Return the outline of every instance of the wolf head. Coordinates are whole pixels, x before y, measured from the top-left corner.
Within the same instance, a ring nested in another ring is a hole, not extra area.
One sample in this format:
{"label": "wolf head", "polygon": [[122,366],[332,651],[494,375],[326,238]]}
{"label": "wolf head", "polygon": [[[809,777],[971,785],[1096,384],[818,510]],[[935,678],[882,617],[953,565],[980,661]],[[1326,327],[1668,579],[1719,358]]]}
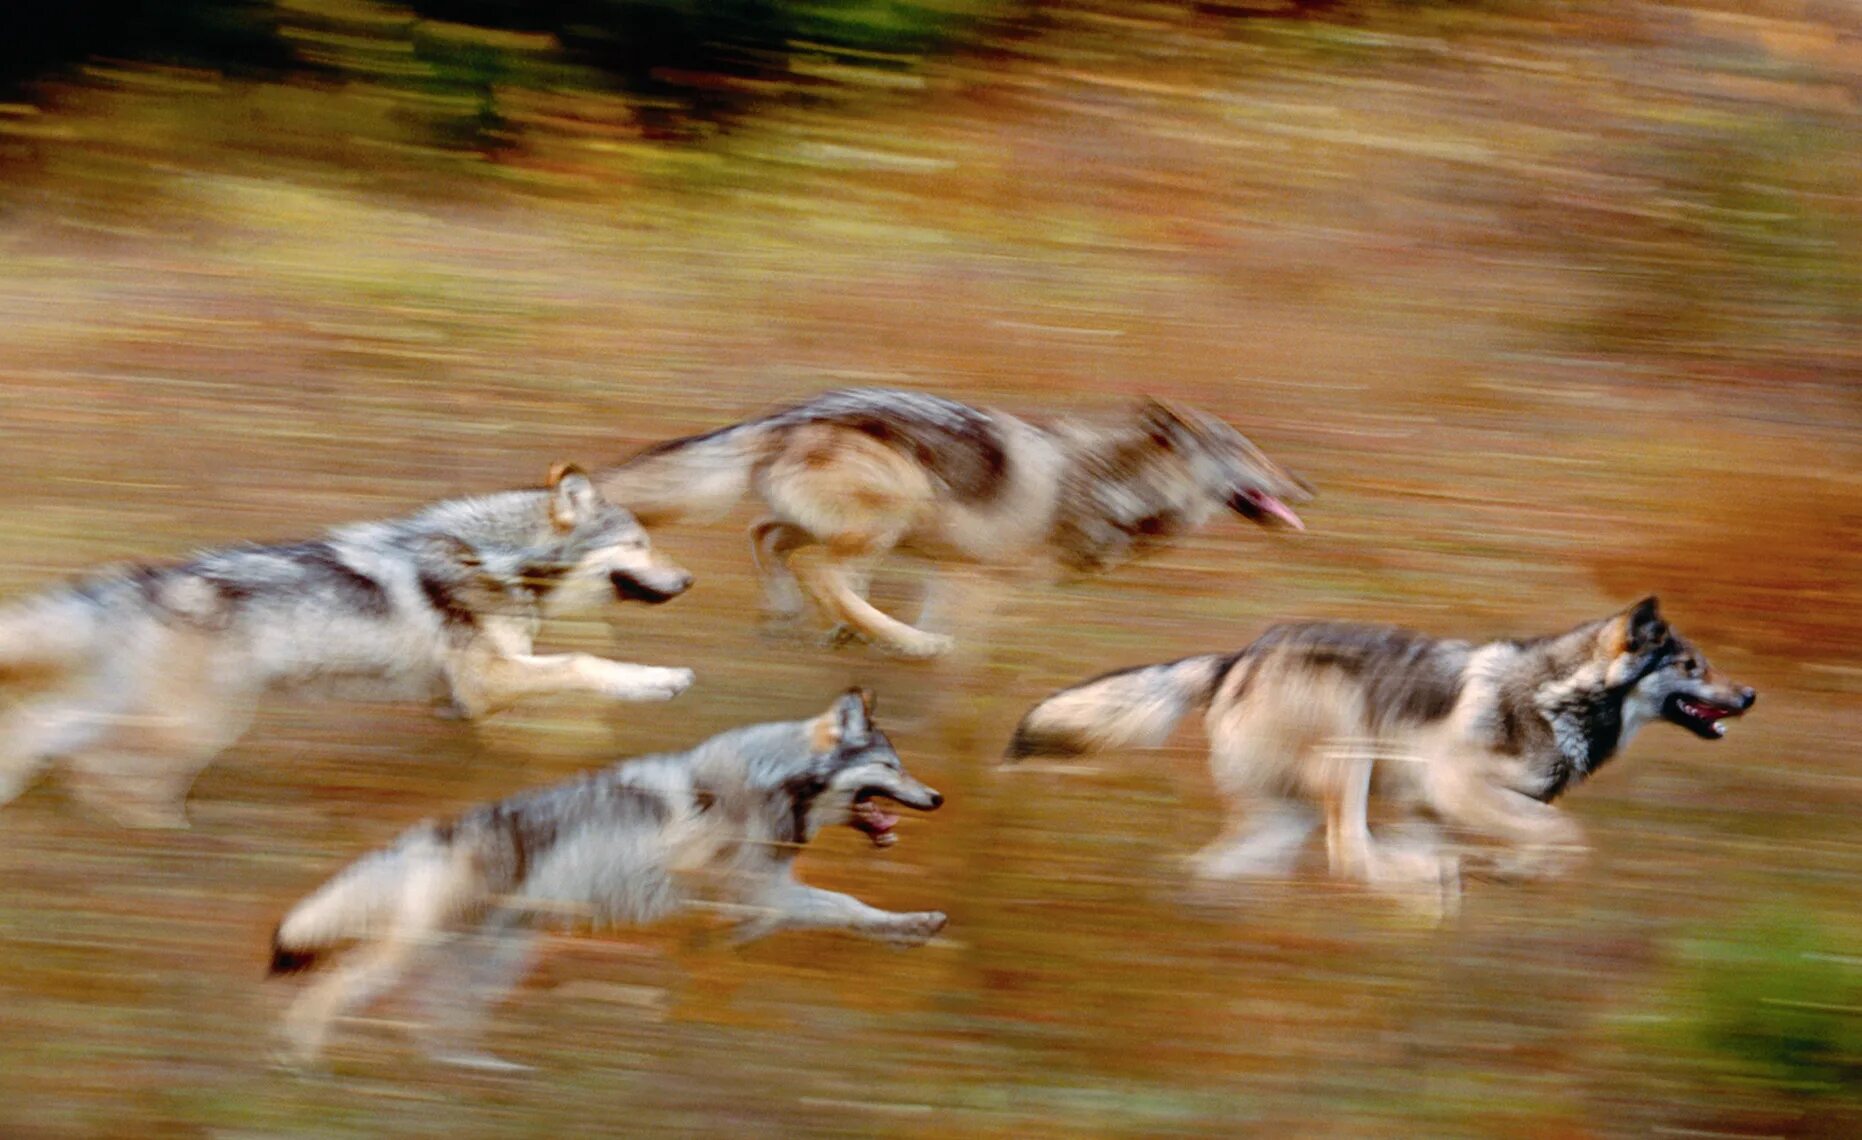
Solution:
{"label": "wolf head", "polygon": [[547,564],[529,571],[547,574],[555,579],[548,595],[551,610],[589,608],[611,596],[620,600],[658,604],[671,600],[691,587],[693,575],[655,554],[645,530],[630,512],[608,501],[598,491],[587,474],[572,464],[557,464],[550,472],[546,498],[549,527]]}
{"label": "wolf head", "polygon": [[897,840],[892,831],[899,819],[878,801],[890,800],[916,810],[931,811],[942,805],[943,795],[908,774],[887,736],[871,721],[873,698],[867,690],[853,689],[839,697],[824,714],[806,723],[811,754],[807,773],[788,782],[796,804],[798,841],[805,842],[825,827],[847,824],[867,835],[875,846],[887,847]]}
{"label": "wolf head", "polygon": [[1314,493],[1309,485],[1268,458],[1259,448],[1227,423],[1194,409],[1173,407],[1154,399],[1146,399],[1139,409],[1139,422],[1156,448],[1182,466],[1193,494],[1202,500],[1201,511],[1185,512],[1194,515],[1225,507],[1261,525],[1280,524],[1304,530],[1303,523],[1288,503],[1310,501]]}
{"label": "wolf head", "polygon": [[1719,740],[1726,731],[1725,721],[1740,716],[1755,704],[1756,694],[1751,687],[1738,684],[1714,669],[1694,644],[1679,635],[1660,617],[1658,600],[1651,595],[1608,620],[1600,633],[1600,643],[1611,652],[1610,682],[1629,685],[1624,707],[1625,731],[1658,718],[1668,720],[1707,740]]}

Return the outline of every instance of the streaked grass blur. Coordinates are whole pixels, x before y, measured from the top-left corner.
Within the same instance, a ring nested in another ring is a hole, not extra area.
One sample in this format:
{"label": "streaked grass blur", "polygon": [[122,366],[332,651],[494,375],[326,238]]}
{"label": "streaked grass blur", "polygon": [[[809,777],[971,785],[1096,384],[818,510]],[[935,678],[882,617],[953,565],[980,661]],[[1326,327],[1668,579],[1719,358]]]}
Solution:
{"label": "streaked grass blur", "polygon": [[[1786,3],[905,3],[544,5],[285,0],[200,7],[259,21],[217,49],[183,26],[130,37],[117,6],[73,3],[101,40],[12,37],[18,92],[0,111],[0,557],[13,595],[100,561],[299,534],[444,495],[537,480],[555,458],[595,462],[840,382],[904,384],[1029,412],[1102,410],[1147,391],[1222,411],[1321,487],[1306,536],[1279,540],[1233,525],[1098,583],[1018,591],[973,671],[911,666],[758,638],[742,521],[659,536],[701,583],[672,608],[554,630],[556,642],[700,671],[700,686],[665,709],[572,702],[522,710],[473,733],[409,707],[281,704],[201,781],[188,835],[126,834],[81,816],[52,780],[0,814],[0,1133],[7,1135],[528,1135],[603,1130],[809,1134],[1450,1136],[1853,1135],[1859,1125],[1855,948],[1862,555],[1856,26],[1843,9]],[[1061,775],[997,777],[987,767],[1024,704],[1085,672],[1239,643],[1277,616],[1388,619],[1470,636],[1544,632],[1651,589],[1722,666],[1765,698],[1719,745],[1656,726],[1570,804],[1598,849],[1570,881],[1528,888],[1476,883],[1459,926],[1429,932],[1372,897],[1313,878],[1274,888],[1191,889],[1177,865],[1219,822],[1197,743]],[[320,1081],[275,1076],[261,1058],[284,991],[256,980],[277,913],[339,863],[419,817],[753,719],[797,715],[849,680],[874,685],[907,759],[952,800],[883,857],[836,836],[808,856],[810,877],[889,905],[948,908],[950,942],[910,955],[800,934],[737,952],[692,925],[556,944],[543,976],[505,1011],[498,1047],[543,1069],[524,1083],[483,1082],[410,1065],[388,1009]],[[594,9],[682,29],[622,42],[550,15]]]}

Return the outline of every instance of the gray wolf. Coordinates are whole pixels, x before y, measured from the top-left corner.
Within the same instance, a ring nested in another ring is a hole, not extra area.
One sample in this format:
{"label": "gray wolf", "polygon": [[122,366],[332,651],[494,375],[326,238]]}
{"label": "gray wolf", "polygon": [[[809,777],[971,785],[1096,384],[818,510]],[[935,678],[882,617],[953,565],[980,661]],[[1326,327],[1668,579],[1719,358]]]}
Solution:
{"label": "gray wolf", "polygon": [[1194,862],[1200,874],[1217,878],[1287,873],[1322,816],[1333,874],[1396,887],[1433,879],[1449,893],[1458,893],[1458,861],[1440,851],[1431,830],[1412,830],[1404,843],[1375,844],[1368,829],[1369,798],[1376,793],[1401,811],[1420,811],[1474,838],[1502,845],[1489,868],[1502,876],[1549,873],[1579,847],[1578,830],[1551,804],[1613,757],[1646,722],[1667,720],[1712,741],[1755,702],[1755,692],[1717,673],[1693,644],[1670,629],[1652,596],[1622,611],[1553,636],[1475,644],[1388,627],[1327,623],[1277,625],[1238,653],[1202,655],[1108,674],[1055,693],[1025,714],[1006,751],[1008,761],[1163,742],[1184,714],[1203,708],[1217,787],[1230,807],[1230,825]]}
{"label": "gray wolf", "polygon": [[183,800],[201,769],[246,731],[262,693],[280,690],[366,697],[447,700],[462,715],[476,718],[527,697],[580,690],[623,700],[669,700],[692,683],[691,671],[619,663],[583,654],[537,655],[532,644],[543,615],[586,609],[605,599],[661,603],[687,590],[692,576],[654,555],[645,532],[628,512],[605,501],[582,470],[558,465],[545,488],[442,501],[406,518],[349,525],[291,545],[244,545],[208,551],[182,563],[117,568],[0,609],[0,682],[24,694],[0,715],[0,805],[12,800],[46,765],[62,760],[83,797],[131,825],[184,826]]}
{"label": "gray wolf", "polygon": [[648,756],[468,811],[451,821],[423,823],[339,873],[289,912],[275,931],[272,974],[300,971],[343,942],[359,944],[340,967],[304,991],[284,1018],[290,1060],[302,1064],[318,1057],[334,1019],[393,986],[415,965],[425,968],[420,987],[429,1054],[441,1061],[488,1068],[515,1067],[472,1050],[473,1036],[485,1010],[526,972],[537,925],[570,913],[597,923],[650,923],[696,905],[719,904],[740,914],[738,937],[752,939],[786,927],[838,929],[897,944],[921,944],[944,927],[944,913],[887,913],[847,895],[804,885],[793,874],[797,853],[825,827],[848,824],[882,847],[893,842],[897,816],[881,807],[881,799],[929,812],[942,804],[942,796],[907,773],[885,734],[871,720],[871,695],[855,689],[814,719],[740,727],[685,752]]}
{"label": "gray wolf", "polygon": [[1062,422],[1047,426],[927,394],[880,389],[842,390],[710,433],[662,443],[596,475],[604,495],[634,511],[648,527],[677,519],[719,517],[746,495],[755,495],[768,513],[751,528],[752,550],[764,575],[769,609],[777,616],[794,617],[808,600],[832,623],[902,657],[931,657],[951,649],[951,637],[931,629],[954,603],[970,603],[947,579],[933,583],[917,628],[883,613],[864,597],[874,565],[893,549],[945,566],[1005,570],[1044,558],[1074,573],[1100,572],[1197,528],[1224,507],[1256,522],[1303,526],[1288,503],[1311,498],[1311,488],[1276,464],[1233,428],[1212,416],[1147,400],[1121,422],[1103,427]]}

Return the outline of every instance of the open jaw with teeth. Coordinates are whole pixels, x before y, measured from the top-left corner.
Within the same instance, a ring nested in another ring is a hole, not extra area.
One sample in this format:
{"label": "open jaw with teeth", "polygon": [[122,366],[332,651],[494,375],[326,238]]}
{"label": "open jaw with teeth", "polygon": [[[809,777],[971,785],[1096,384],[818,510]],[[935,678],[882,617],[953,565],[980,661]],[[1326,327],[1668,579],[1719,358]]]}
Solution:
{"label": "open jaw with teeth", "polygon": [[1741,716],[1744,709],[1720,705],[1706,699],[1674,694],[1667,699],[1663,712],[1668,719],[1709,739],[1723,736],[1727,727],[1723,720]]}
{"label": "open jaw with teeth", "polygon": [[884,810],[874,798],[886,794],[876,789],[864,789],[856,796],[851,806],[849,825],[867,835],[876,847],[887,847],[897,842],[897,836],[892,830],[900,819],[898,814]]}

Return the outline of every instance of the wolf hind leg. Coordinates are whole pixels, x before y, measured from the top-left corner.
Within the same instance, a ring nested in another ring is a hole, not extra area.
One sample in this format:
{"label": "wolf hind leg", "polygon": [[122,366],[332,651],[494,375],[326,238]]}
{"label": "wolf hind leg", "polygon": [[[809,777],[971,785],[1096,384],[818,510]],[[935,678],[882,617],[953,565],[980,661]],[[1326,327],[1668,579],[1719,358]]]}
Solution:
{"label": "wolf hind leg", "polygon": [[1273,878],[1291,875],[1306,841],[1319,824],[1318,815],[1306,805],[1288,799],[1274,799],[1258,803],[1243,816],[1231,822],[1224,834],[1190,859],[1191,868],[1198,877],[1214,879]]}
{"label": "wolf hind leg", "polygon": [[296,1066],[309,1066],[320,1057],[333,1023],[345,1014],[382,995],[400,980],[425,942],[415,932],[403,931],[357,950],[335,970],[306,989],[288,1010],[284,1021],[285,1059]]}
{"label": "wolf hind leg", "polygon": [[485,921],[476,929],[452,939],[438,952],[436,964],[420,984],[417,1002],[423,1024],[423,1050],[436,1063],[493,1072],[520,1072],[530,1068],[478,1050],[478,1035],[489,1013],[529,971],[535,959],[537,935],[520,917],[501,913]]}
{"label": "wolf hind leg", "polygon": [[884,613],[859,594],[857,588],[866,581],[872,565],[885,550],[866,550],[857,555],[836,552],[824,544],[803,546],[791,554],[789,564],[802,588],[829,620],[842,623],[881,649],[906,658],[919,659],[939,656],[951,650],[953,640],[945,635],[926,633]]}
{"label": "wolf hind leg", "polygon": [[774,621],[787,622],[801,617],[807,608],[806,599],[786,560],[793,551],[816,540],[800,526],[771,517],[760,520],[751,527],[750,536],[753,557],[762,581],[765,614]]}
{"label": "wolf hind leg", "polygon": [[125,826],[153,828],[187,828],[185,801],[199,774],[250,727],[258,693],[246,687],[217,684],[202,670],[182,669],[166,677],[156,698],[110,719],[106,732],[87,746],[66,752],[75,791],[91,806],[105,812]]}
{"label": "wolf hind leg", "polygon": [[110,723],[106,712],[68,701],[39,699],[22,702],[0,716],[0,806],[4,806],[21,794],[60,756],[85,746],[108,730]]}

